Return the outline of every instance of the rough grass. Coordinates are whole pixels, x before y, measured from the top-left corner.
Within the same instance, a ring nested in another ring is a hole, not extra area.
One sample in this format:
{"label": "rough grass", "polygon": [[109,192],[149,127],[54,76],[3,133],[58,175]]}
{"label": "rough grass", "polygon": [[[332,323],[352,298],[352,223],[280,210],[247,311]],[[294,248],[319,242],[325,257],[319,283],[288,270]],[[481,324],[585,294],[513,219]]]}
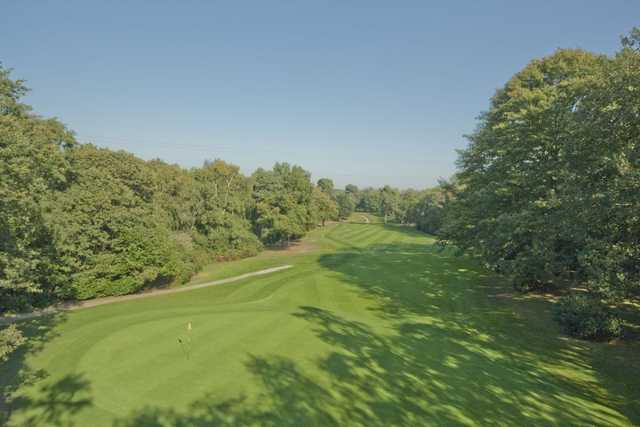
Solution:
{"label": "rough grass", "polygon": [[252,259],[217,265],[206,270],[198,280],[210,280],[286,263],[296,265],[290,270],[238,283],[98,307],[20,324],[32,342],[0,369],[0,387],[12,398],[3,404],[10,425],[116,425],[120,426],[231,425],[369,425],[628,425],[640,423],[640,349],[636,344],[613,345],[583,342],[564,337],[550,317],[550,302],[494,298],[511,289],[469,261],[438,249],[431,238],[407,228],[370,224],[342,224],[315,231],[309,238],[317,248],[312,252],[289,254],[275,251]]}

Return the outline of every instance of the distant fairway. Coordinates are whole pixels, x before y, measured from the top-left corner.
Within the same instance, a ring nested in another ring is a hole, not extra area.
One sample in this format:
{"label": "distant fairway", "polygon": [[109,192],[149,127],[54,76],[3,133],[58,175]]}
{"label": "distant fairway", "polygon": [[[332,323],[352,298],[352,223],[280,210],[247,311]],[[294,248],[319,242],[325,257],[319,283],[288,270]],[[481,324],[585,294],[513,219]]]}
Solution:
{"label": "distant fairway", "polygon": [[18,352],[0,371],[0,385],[5,391],[14,390],[12,400],[1,408],[10,412],[9,425],[145,426],[346,425],[350,426],[437,425],[628,425],[640,423],[640,347],[582,342],[564,337],[551,319],[549,302],[512,296],[510,288],[466,259],[440,251],[431,238],[408,228],[373,224],[339,224],[315,231],[305,240],[305,251],[271,252],[251,259],[209,267],[194,282],[227,277],[277,265],[294,264],[292,269],[236,283],[97,307],[24,323],[33,337],[30,347]]}

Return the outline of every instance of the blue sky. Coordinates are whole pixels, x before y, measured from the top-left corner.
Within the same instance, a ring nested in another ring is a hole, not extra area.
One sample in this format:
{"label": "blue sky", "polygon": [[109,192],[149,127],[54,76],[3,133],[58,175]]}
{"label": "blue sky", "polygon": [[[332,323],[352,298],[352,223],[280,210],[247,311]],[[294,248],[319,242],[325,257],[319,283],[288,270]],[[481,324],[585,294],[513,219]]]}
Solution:
{"label": "blue sky", "polygon": [[0,16],[0,60],[33,89],[26,100],[42,115],[58,117],[76,131],[79,139],[116,149],[125,149],[147,159],[158,157],[185,166],[198,166],[206,159],[222,158],[238,165],[248,174],[259,166],[268,167],[278,160],[299,164],[312,172],[314,179],[328,175],[341,187],[348,183],[423,188],[455,172],[456,149],[465,147],[464,134],[473,131],[478,113],[487,108],[490,95],[531,59],[549,54],[559,47],[576,47],[611,54],[619,47],[619,36],[640,23],[640,1],[415,1],[342,1],[273,1],[23,2],[4,2]]}

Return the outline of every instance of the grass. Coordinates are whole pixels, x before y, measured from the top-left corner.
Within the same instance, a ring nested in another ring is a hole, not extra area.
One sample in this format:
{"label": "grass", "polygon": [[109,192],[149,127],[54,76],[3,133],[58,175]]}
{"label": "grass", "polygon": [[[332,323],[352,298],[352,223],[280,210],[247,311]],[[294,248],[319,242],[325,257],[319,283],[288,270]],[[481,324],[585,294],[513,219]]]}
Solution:
{"label": "grass", "polygon": [[[407,228],[372,224],[341,224],[314,231],[308,238],[313,251],[268,252],[256,258],[212,266],[195,281],[210,280],[282,264],[295,264],[290,270],[227,285],[97,307],[20,324],[33,339],[0,369],[0,387],[11,399],[3,404],[10,425],[172,426],[319,425],[631,425],[640,423],[640,347],[636,344],[614,345],[584,342],[564,337],[551,319],[549,302],[505,297],[511,291],[505,284],[470,261],[440,250],[429,237]],[[191,343],[187,349],[177,342]]]}
{"label": "grass", "polygon": [[377,215],[371,213],[363,212],[354,212],[348,217],[347,221],[354,223],[384,223],[383,218]]}

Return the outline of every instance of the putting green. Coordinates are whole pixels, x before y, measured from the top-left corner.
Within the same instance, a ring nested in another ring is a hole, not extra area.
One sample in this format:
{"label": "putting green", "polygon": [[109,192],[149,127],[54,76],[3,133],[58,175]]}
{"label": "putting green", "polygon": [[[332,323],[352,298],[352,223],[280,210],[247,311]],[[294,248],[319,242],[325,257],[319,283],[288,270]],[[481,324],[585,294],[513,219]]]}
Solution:
{"label": "putting green", "polygon": [[551,319],[549,302],[516,296],[502,281],[478,267],[472,259],[456,257],[434,245],[430,237],[407,228],[372,224],[338,224],[314,232],[306,239],[307,250],[295,252],[270,252],[256,258],[208,267],[195,283],[283,264],[293,264],[294,268],[231,284],[101,306],[21,323],[31,342],[0,368],[0,386],[9,399],[1,405],[7,425],[149,426],[198,425],[368,425],[629,425],[640,423],[640,349],[636,344],[613,345],[578,341],[564,337]]}

